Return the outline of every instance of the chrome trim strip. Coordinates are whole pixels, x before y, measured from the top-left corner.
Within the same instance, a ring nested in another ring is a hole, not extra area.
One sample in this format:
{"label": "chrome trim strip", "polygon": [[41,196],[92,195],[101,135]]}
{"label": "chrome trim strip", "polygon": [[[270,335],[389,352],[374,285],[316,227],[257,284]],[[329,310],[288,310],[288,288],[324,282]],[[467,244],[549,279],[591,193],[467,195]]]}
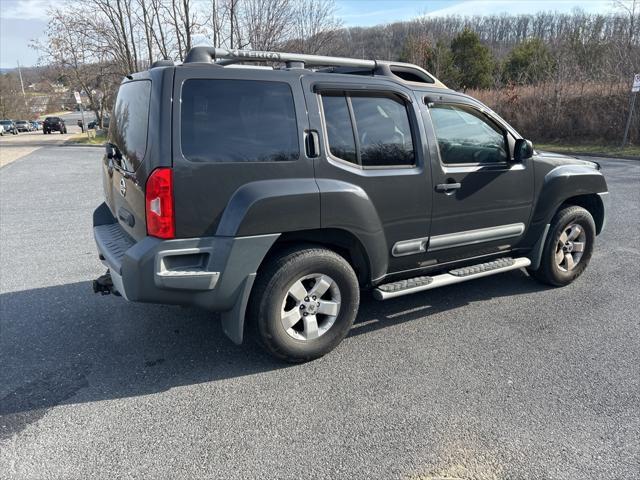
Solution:
{"label": "chrome trim strip", "polygon": [[426,252],[429,237],[422,237],[424,238],[413,239],[401,241],[395,243],[392,249],[392,255],[395,257],[400,257],[404,256],[417,254]]}
{"label": "chrome trim strip", "polygon": [[435,236],[430,239],[428,250],[429,252],[469,245],[521,236],[525,229],[525,225],[520,223],[506,225],[479,229],[440,235]]}

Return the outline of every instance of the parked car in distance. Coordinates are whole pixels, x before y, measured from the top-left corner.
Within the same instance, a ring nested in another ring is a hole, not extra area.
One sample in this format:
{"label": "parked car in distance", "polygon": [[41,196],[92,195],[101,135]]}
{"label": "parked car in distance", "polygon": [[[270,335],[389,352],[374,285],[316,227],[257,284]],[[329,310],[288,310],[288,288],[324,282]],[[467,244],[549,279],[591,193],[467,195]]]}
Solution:
{"label": "parked car in distance", "polygon": [[15,123],[16,127],[19,132],[30,132],[34,129],[33,128],[29,121],[22,120],[17,120]]}
{"label": "parked car in distance", "polygon": [[32,127],[33,131],[37,131],[41,129],[41,125],[39,121],[32,121],[30,122]]}
{"label": "parked car in distance", "polygon": [[[110,137],[101,166],[105,201],[94,212],[93,221],[98,257],[109,270],[92,284],[96,293],[118,293],[128,301],[197,306],[220,313],[223,330],[237,344],[250,334],[274,356],[292,363],[321,357],[338,345],[350,331],[359,307],[361,292],[369,292],[380,301],[524,268],[538,281],[558,288],[574,282],[586,269],[607,218],[608,187],[598,163],[539,151],[504,120],[478,100],[447,88],[428,72],[415,65],[386,61],[193,47],[181,65],[166,60],[122,80],[115,103]],[[278,62],[284,68],[235,68],[235,63]]]}
{"label": "parked car in distance", "polygon": [[5,120],[0,120],[0,125],[1,123],[5,131],[5,133],[10,133],[16,135],[18,134],[18,128],[17,130],[14,120],[4,119]]}
{"label": "parked car in distance", "polygon": [[0,136],[4,136],[5,130],[4,131],[4,127],[1,123],[0,126]]}
{"label": "parked car in distance", "polygon": [[42,126],[44,134],[49,134],[54,131],[60,132],[62,134],[66,134],[67,130],[66,125],[63,119],[59,117],[46,117],[44,121]]}
{"label": "parked car in distance", "polygon": [[[99,128],[99,124],[97,120],[92,120],[88,125],[88,129],[95,129]],[[110,117],[106,115],[103,119],[103,127],[104,129],[108,129],[110,124]]]}

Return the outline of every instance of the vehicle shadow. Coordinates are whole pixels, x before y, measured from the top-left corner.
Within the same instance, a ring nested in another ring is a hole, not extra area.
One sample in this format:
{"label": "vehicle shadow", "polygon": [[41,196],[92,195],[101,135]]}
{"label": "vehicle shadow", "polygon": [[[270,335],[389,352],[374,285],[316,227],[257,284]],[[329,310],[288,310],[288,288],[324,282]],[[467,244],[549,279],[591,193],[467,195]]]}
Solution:
{"label": "vehicle shadow", "polygon": [[499,297],[510,296],[542,291],[551,288],[541,284],[530,277],[524,271],[516,270],[493,276],[440,288],[380,302],[369,298],[363,299],[358,316],[350,332],[350,336],[362,335],[385,327],[418,319],[445,311],[467,306],[473,303]]}
{"label": "vehicle shadow", "polygon": [[[14,434],[39,419],[50,409],[58,405],[90,402],[151,394],[174,388],[261,373],[290,366],[271,357],[250,341],[241,346],[234,345],[224,334],[216,315],[198,309],[128,303],[117,297],[93,295],[89,281],[3,294],[0,297],[0,439]],[[493,297],[523,294],[543,288],[521,272],[510,272],[504,275],[378,303],[364,292],[360,312],[350,336],[360,335],[392,325]]]}

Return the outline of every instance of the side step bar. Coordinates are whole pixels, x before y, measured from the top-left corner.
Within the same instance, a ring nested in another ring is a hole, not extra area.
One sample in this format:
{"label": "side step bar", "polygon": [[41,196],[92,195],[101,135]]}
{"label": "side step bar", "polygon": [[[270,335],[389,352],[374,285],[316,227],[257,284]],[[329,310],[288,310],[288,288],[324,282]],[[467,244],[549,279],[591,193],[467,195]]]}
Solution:
{"label": "side step bar", "polygon": [[423,276],[391,283],[381,285],[372,291],[375,299],[379,300],[385,300],[401,296],[433,289],[444,286],[484,277],[529,266],[531,262],[529,258],[522,257],[520,258],[502,258],[494,261],[457,269],[431,277]]}

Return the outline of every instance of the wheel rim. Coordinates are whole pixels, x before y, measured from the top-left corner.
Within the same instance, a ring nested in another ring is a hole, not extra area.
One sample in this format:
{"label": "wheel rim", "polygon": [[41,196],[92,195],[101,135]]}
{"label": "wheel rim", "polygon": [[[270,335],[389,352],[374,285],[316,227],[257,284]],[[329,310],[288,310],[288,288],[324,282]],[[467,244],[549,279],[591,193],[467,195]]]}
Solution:
{"label": "wheel rim", "polygon": [[585,229],[580,225],[575,223],[567,226],[563,231],[559,238],[556,246],[555,259],[557,265],[560,270],[566,272],[572,271],[580,262],[584,253],[586,245],[586,236]]}
{"label": "wheel rim", "polygon": [[337,284],[330,276],[323,274],[316,273],[300,278],[291,284],[282,303],[280,319],[284,329],[289,336],[298,340],[309,341],[320,337],[329,331],[334,324],[340,311],[341,295]]}

